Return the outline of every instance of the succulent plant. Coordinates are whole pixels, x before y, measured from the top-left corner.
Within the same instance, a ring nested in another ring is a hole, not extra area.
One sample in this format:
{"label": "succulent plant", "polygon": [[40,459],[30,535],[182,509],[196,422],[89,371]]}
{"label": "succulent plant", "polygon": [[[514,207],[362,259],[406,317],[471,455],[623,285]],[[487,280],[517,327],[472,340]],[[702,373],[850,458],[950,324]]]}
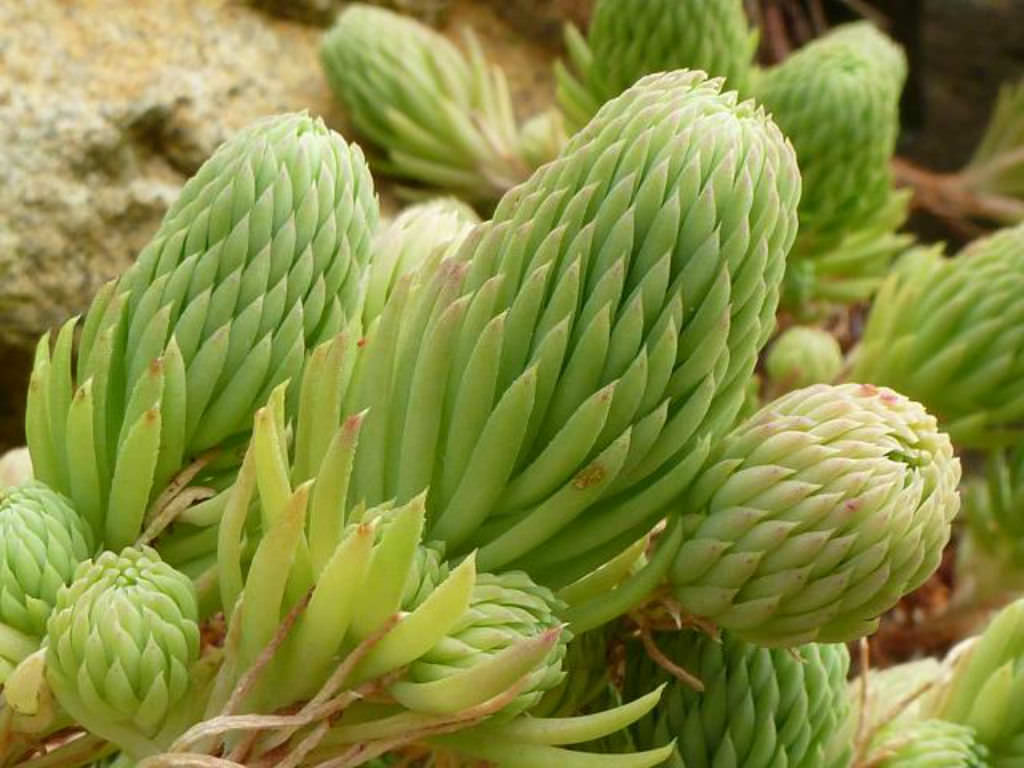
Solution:
{"label": "succulent plant", "polygon": [[922,720],[921,709],[923,696],[940,678],[944,671],[942,663],[936,658],[923,658],[880,669],[869,669],[866,681],[863,674],[848,684],[848,697],[851,701],[852,719],[859,724],[864,735],[874,738],[886,729],[898,735],[907,724]]}
{"label": "succulent plant", "polygon": [[753,90],[756,99],[768,109],[796,149],[804,187],[800,210],[800,233],[796,247],[798,253],[821,251],[838,243],[842,236],[867,224],[886,203],[892,191],[888,163],[894,149],[898,128],[898,100],[908,70],[902,50],[866,21],[840,26],[795,52],[780,65],[758,73]]}
{"label": "succulent plant", "polygon": [[451,558],[478,548],[478,564],[485,570],[522,569],[540,583],[557,588],[576,580],[645,535],[697,471],[711,440],[727,431],[741,406],[758,352],[772,330],[785,254],[793,236],[799,184],[792,152],[777,130],[752,102],[739,102],[699,72],[651,75],[609,103],[557,158],[501,200],[492,220],[474,228],[454,257],[415,275],[385,309],[376,332],[368,335],[345,405],[352,413],[369,407],[349,497],[373,505],[393,498],[402,504],[427,489],[427,538],[443,541]]}
{"label": "succulent plant", "polygon": [[666,765],[675,768],[786,766],[793,768],[837,768],[849,763],[851,740],[846,684],[849,656],[844,645],[807,644],[791,650],[759,648],[726,631],[720,638],[711,638],[702,632],[686,631],[654,635],[663,654],[699,679],[705,690],[697,691],[668,673],[640,649],[628,652],[624,691],[628,696],[670,679],[660,707],[630,728],[637,747],[648,747],[676,740],[675,754]]}
{"label": "succulent plant", "polygon": [[454,198],[441,198],[436,200],[411,206],[405,209],[391,222],[380,230],[373,242],[372,255],[368,271],[366,293],[363,305],[363,324],[368,327],[381,312],[388,298],[402,276],[419,268],[425,263],[455,250],[479,219],[472,209]]}
{"label": "succulent plant", "polygon": [[687,496],[682,520],[686,535],[670,573],[676,596],[686,611],[709,619],[753,642],[775,647],[816,640],[834,642],[854,639],[875,630],[879,615],[920,584],[936,569],[959,504],[960,467],[949,440],[922,406],[890,390],[867,385],[847,384],[838,386],[818,385],[795,391],[772,402],[721,440]]}
{"label": "succulent plant", "polygon": [[80,563],[92,555],[92,533],[66,498],[37,482],[30,482],[24,485],[0,490],[0,631],[0,685],[4,682],[14,666],[37,649],[56,601],[59,589],[70,581]]}
{"label": "succulent plant", "polygon": [[585,125],[605,102],[619,95],[642,77],[652,73],[682,69],[702,70],[712,76],[726,78],[725,88],[746,94],[758,34],[749,27],[742,0],[598,0],[593,11],[586,39],[569,23],[566,32],[566,44],[574,74],[559,63],[556,68],[558,101],[573,131]]}
{"label": "succulent plant", "polygon": [[925,404],[959,446],[987,448],[1019,442],[1022,435],[1019,423],[1024,413],[1024,393],[1019,385],[1024,371],[1024,333],[1021,329],[1024,307],[1018,300],[1024,281],[1024,224],[978,240],[953,259],[945,259],[935,253],[924,253],[892,274],[877,297],[853,363],[852,379],[890,386]]}
{"label": "succulent plant", "polygon": [[[326,720],[340,710],[328,707],[315,753],[325,759],[357,751],[366,758],[453,730],[453,725],[466,729],[488,716],[486,739],[473,731],[446,745],[458,752],[565,756],[569,765],[588,765],[588,755],[560,746],[603,736],[644,715],[656,702],[658,694],[583,719],[533,718],[524,726],[521,713],[561,680],[567,633],[555,613],[562,603],[522,573],[477,574],[472,555],[451,568],[442,558],[442,545],[421,546],[425,517],[423,494],[403,504],[346,506],[345,499],[364,416],[349,417],[336,429],[321,414],[337,412],[342,396],[338,355],[354,353],[342,334],[314,351],[309,358],[289,444],[283,384],[255,415],[253,436],[221,521],[217,560],[220,588],[228,622],[223,663],[206,704],[206,719],[236,711],[253,712],[252,728],[259,728],[260,715],[305,702],[303,710],[350,695],[345,718],[333,726]],[[245,571],[243,540],[250,511],[259,517],[261,532]],[[653,766],[665,757],[664,749],[623,756],[622,766]],[[365,687],[385,689],[396,705],[381,710],[375,702],[360,702]],[[288,747],[295,728],[279,737],[267,735],[271,749]],[[245,682],[259,665],[261,680],[246,689]],[[280,720],[269,717],[266,729],[276,728]],[[305,755],[309,748],[300,743],[291,747]],[[288,634],[278,635],[283,622],[289,622]]]}
{"label": "succulent plant", "polygon": [[1010,768],[1024,761],[1024,600],[1017,600],[999,612],[980,636],[967,642],[966,648],[954,649],[953,673],[930,693],[921,708],[925,715],[970,727],[974,732],[976,740],[988,749],[987,765],[997,768]]}
{"label": "succulent plant", "polygon": [[[410,665],[406,679],[392,688],[392,693],[399,702],[413,709],[418,704],[431,705],[431,698],[420,703],[421,693],[456,687],[459,675],[490,658],[496,658],[523,640],[562,626],[554,612],[560,606],[551,591],[536,585],[523,572],[508,572],[497,575],[479,574],[467,610],[442,640]],[[502,709],[502,717],[513,716],[532,707],[548,691],[560,683],[565,675],[562,664],[570,634],[564,631],[561,641],[552,646],[542,663],[535,668],[522,683],[522,690],[511,703]]]}
{"label": "succulent plant", "polygon": [[783,332],[771,345],[765,358],[765,369],[778,393],[822,383],[829,383],[838,375],[843,363],[842,351],[835,337],[821,329],[795,325]]}
{"label": "succulent plant", "polygon": [[466,35],[471,57],[467,58],[445,37],[422,24],[386,9],[355,3],[347,5],[321,43],[321,58],[330,86],[343,105],[357,130],[381,151],[373,160],[377,170],[453,192],[473,201],[492,202],[528,175],[530,170],[520,150],[519,136],[507,83],[501,70],[488,63],[473,35]]}
{"label": "succulent plant", "polygon": [[975,196],[985,199],[985,204],[971,213],[984,213],[994,220],[1009,226],[1024,221],[1024,158],[1021,151],[1024,146],[1024,77],[1001,86],[984,134],[967,166],[955,178]]}
{"label": "succulent plant", "polygon": [[173,720],[175,708],[186,703],[191,684],[192,668],[199,658],[200,639],[195,591],[191,580],[161,561],[154,550],[129,548],[118,554],[108,551],[80,564],[70,585],[60,590],[47,627],[46,673],[48,682],[62,708],[90,731],[113,741],[137,758],[161,752],[161,730]]}
{"label": "succulent plant", "polygon": [[881,768],[989,768],[991,764],[987,760],[988,753],[984,746],[977,743],[973,729],[940,720],[933,719],[917,722],[896,732],[889,732],[872,751],[869,764]]}
{"label": "succulent plant", "polygon": [[224,144],[185,186],[154,237],[129,270],[98,293],[82,327],[76,371],[70,366],[74,319],[62,328],[51,354],[47,336],[40,342],[30,385],[26,431],[36,477],[69,496],[107,547],[116,550],[134,542],[141,532],[148,505],[190,458],[248,430],[253,412],[276,385],[299,374],[307,348],[338,331],[344,319],[358,313],[362,275],[378,213],[371,180],[360,151],[314,119],[296,113],[259,121]]}
{"label": "succulent plant", "polygon": [[795,147],[804,187],[800,208],[800,230],[791,259],[788,293],[797,301],[821,297],[844,301],[867,298],[877,287],[894,257],[909,244],[907,238],[891,234],[906,218],[909,195],[892,191],[889,165],[899,129],[899,98],[908,69],[903,52],[893,41],[866,22],[842,25],[797,51],[780,64],[757,74],[752,89],[753,96],[768,110]]}

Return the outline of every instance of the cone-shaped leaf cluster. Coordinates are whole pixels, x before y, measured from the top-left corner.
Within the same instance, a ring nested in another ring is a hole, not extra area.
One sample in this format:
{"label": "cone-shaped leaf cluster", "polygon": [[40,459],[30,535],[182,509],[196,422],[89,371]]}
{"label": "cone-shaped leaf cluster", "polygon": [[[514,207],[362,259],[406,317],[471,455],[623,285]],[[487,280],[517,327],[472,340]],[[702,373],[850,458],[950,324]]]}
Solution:
{"label": "cone-shaped leaf cluster", "polygon": [[[670,635],[663,633],[654,636],[663,654],[703,682],[704,690],[699,692],[680,680],[670,681],[659,708],[629,729],[638,747],[649,747],[676,739],[676,752],[667,765],[676,768],[753,768],[761,766],[789,766],[793,768],[839,768],[848,764],[850,751],[849,706],[846,696],[846,677],[850,658],[844,645],[810,644],[791,649],[769,649],[752,645],[726,631],[719,640],[700,632],[684,631]],[[636,647],[627,662],[625,689],[627,695],[650,688],[672,677]]]}
{"label": "cone-shaped leaf cluster", "polygon": [[933,253],[923,254],[892,274],[878,296],[868,320],[852,373],[854,379],[890,386],[925,404],[957,444],[973,447],[988,447],[1020,441],[1022,434],[1019,423],[1024,415],[1024,304],[1020,299],[1024,284],[1024,224],[976,241],[952,260]]}
{"label": "cone-shaped leaf cluster", "polygon": [[586,124],[602,104],[623,92],[642,77],[652,73],[682,69],[702,70],[712,76],[726,78],[726,88],[746,94],[757,36],[749,27],[741,0],[599,0],[594,9],[585,40],[571,24],[567,30],[567,47],[575,75],[560,65],[556,68],[559,103],[573,131]]}
{"label": "cone-shaped leaf cluster", "polygon": [[876,289],[894,257],[909,245],[911,238],[891,233],[905,220],[909,195],[892,190],[889,166],[899,128],[899,98],[908,69],[903,52],[893,41],[866,22],[843,25],[800,49],[778,65],[757,74],[751,93],[772,115],[796,149],[804,185],[800,209],[800,229],[787,278],[788,303],[798,305],[814,297],[846,302],[867,298]]}
{"label": "cone-shaped leaf cluster", "polygon": [[47,336],[39,345],[29,393],[27,436],[37,478],[70,496],[105,544],[116,550],[137,539],[148,504],[190,458],[250,428],[252,414],[276,385],[299,375],[307,348],[336,332],[345,318],[358,312],[361,279],[378,213],[371,180],[360,152],[317,121],[301,114],[262,120],[225,143],[187,184],[153,239],[122,278],[104,288],[95,299],[83,324],[76,371],[71,368],[72,321],[63,328],[51,353]]}
{"label": "cone-shaped leaf cluster", "polygon": [[375,166],[388,173],[450,190],[475,201],[492,201],[528,175],[529,169],[520,151],[518,131],[507,84],[501,71],[487,63],[473,36],[466,36],[472,52],[468,59],[445,37],[426,26],[388,10],[354,2],[344,10],[321,44],[321,58],[330,86],[345,107],[356,129],[381,150]]}
{"label": "cone-shaped leaf cluster", "polygon": [[785,254],[794,235],[799,183],[792,151],[763,112],[698,73],[681,72],[648,77],[605,107],[556,159],[502,199],[492,220],[475,228],[454,257],[416,275],[396,292],[368,337],[345,408],[368,411],[350,496],[374,505],[395,497],[403,503],[428,488],[428,537],[443,540],[451,557],[479,547],[479,564],[486,569],[522,568],[546,584],[565,585],[614,556],[649,530],[696,471],[711,440],[729,428],[741,404],[759,350],[772,330]]}
{"label": "cone-shaped leaf cluster", "polygon": [[686,497],[682,524],[687,532],[670,574],[678,598],[687,611],[710,619],[752,641],[768,645],[787,645],[809,640],[848,641],[869,633],[877,626],[878,616],[935,571],[959,505],[960,466],[947,436],[937,430],[935,419],[917,404],[888,389],[858,384],[818,385],[793,392],[769,404],[726,436]]}

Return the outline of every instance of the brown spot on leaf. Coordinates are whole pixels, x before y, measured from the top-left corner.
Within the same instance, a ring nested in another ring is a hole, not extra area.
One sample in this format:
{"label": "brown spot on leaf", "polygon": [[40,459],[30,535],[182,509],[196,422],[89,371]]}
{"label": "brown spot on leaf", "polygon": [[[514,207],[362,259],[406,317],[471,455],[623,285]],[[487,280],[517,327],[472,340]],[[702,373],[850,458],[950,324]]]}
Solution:
{"label": "brown spot on leaf", "polygon": [[606,470],[602,465],[595,463],[587,467],[577,474],[573,481],[573,487],[579,490],[583,490],[601,483],[604,479],[606,475]]}

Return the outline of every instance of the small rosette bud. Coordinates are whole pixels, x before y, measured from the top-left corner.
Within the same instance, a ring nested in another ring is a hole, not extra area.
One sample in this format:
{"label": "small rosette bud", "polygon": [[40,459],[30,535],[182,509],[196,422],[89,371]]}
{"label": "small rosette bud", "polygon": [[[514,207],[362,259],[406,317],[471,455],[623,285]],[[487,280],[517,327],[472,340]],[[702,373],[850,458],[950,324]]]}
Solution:
{"label": "small rosette bud", "polygon": [[196,597],[191,580],[161,561],[153,550],[128,548],[118,555],[110,551],[80,565],[72,583],[58,593],[55,609],[48,622],[47,680],[61,706],[85,728],[114,742],[137,758],[158,750],[160,732],[176,706],[182,703],[189,691],[192,667],[199,657],[200,643]]}
{"label": "small rosette bud", "polygon": [[769,349],[765,359],[765,369],[777,394],[815,384],[831,382],[840,371],[843,361],[842,351],[837,340],[828,332],[817,328],[797,326],[787,329],[774,342]]}
{"label": "small rosette bud", "polygon": [[363,308],[364,325],[368,326],[380,313],[400,278],[433,258],[438,259],[458,246],[479,219],[475,212],[465,204],[453,198],[442,198],[406,208],[375,237],[367,277],[367,285]]}
{"label": "small rosette bud", "polygon": [[60,588],[70,582],[79,563],[89,558],[92,552],[92,536],[88,527],[64,497],[37,481],[0,491],[0,621],[8,630],[0,647],[0,684],[15,665],[36,649],[39,639],[46,633],[46,625]]}
{"label": "small rosette bud", "polygon": [[[394,692],[399,702],[411,709],[418,709],[416,690],[444,681],[455,701],[456,688],[474,678],[466,673],[485,664],[492,664],[528,641],[558,630],[561,624],[554,612],[560,604],[550,591],[533,583],[525,573],[508,572],[499,575],[479,574],[472,592],[469,608],[444,638],[410,665],[405,680],[394,687]],[[564,676],[562,664],[570,634],[563,629],[558,639],[552,643],[537,663],[523,675],[511,682],[518,687],[518,695],[502,708],[502,716],[512,716],[532,707],[546,692],[559,684]],[[440,711],[431,701],[430,710]]]}
{"label": "small rosette bud", "polygon": [[683,525],[687,532],[669,576],[685,610],[710,619],[754,642],[775,646],[817,640],[833,642],[851,640],[873,631],[879,615],[924,581],[937,567],[959,504],[960,465],[949,440],[922,406],[888,389],[858,384],[818,385],[793,392],[769,404],[726,436],[686,497]]}

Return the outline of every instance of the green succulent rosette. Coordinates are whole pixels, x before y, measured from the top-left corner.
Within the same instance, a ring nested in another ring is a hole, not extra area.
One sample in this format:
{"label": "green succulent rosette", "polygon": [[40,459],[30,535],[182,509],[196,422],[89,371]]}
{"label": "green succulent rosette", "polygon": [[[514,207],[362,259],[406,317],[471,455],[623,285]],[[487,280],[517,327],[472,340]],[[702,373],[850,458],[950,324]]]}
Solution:
{"label": "green succulent rosette", "polygon": [[772,402],[721,440],[688,494],[681,511],[684,539],[669,574],[676,596],[686,611],[709,619],[753,642],[769,646],[790,645],[814,640],[833,642],[852,640],[874,631],[879,615],[920,584],[937,568],[959,506],[960,465],[948,438],[922,406],[893,391],[868,385],[848,384],[836,386],[818,385],[795,391]]}
{"label": "green succulent rosette", "polygon": [[935,719],[917,722],[897,731],[888,732],[873,749],[869,757],[870,765],[880,768],[990,768],[987,749],[976,741],[974,730],[969,727]]}
{"label": "green succulent rosette", "polygon": [[1024,153],[1020,152],[1024,144],[1024,77],[1014,82],[1004,83],[1000,88],[985,131],[969,163],[957,176],[958,181],[976,196],[985,199],[984,213],[1005,225],[1011,225],[1024,221]]}
{"label": "green succulent rosette", "polygon": [[755,97],[769,111],[795,147],[804,185],[800,208],[800,231],[795,253],[811,256],[837,244],[846,233],[860,229],[885,207],[892,190],[888,166],[898,133],[898,103],[907,69],[904,53],[895,43],[867,22],[842,25],[800,49],[777,66],[759,73],[753,89]]}
{"label": "green succulent rosette", "polygon": [[838,341],[829,333],[822,329],[803,326],[794,326],[783,332],[769,347],[765,360],[765,370],[774,389],[778,393],[822,383],[828,383],[835,379],[843,366],[843,355]]}
{"label": "green succulent rosette", "polygon": [[795,768],[844,768],[850,761],[852,743],[846,683],[850,655],[842,644],[809,644],[790,649],[770,649],[753,645],[726,631],[717,639],[700,632],[657,633],[653,638],[667,658],[701,680],[704,689],[700,692],[672,676],[637,647],[628,652],[624,693],[629,695],[669,680],[660,706],[629,729],[638,747],[648,747],[676,740],[674,755],[665,765],[674,768],[750,768],[785,765]]}
{"label": "green succulent rosette", "polygon": [[899,129],[899,98],[908,69],[904,54],[895,43],[867,22],[842,25],[802,48],[775,67],[758,72],[751,92],[768,110],[795,147],[804,185],[800,208],[800,228],[787,277],[787,305],[801,307],[814,299],[848,302],[866,299],[877,289],[893,260],[909,246],[913,238],[895,233],[908,214],[909,194],[892,190],[889,166]]}
{"label": "green succulent rosette", "polygon": [[925,404],[958,446],[989,448],[1020,442],[1022,434],[1019,423],[1024,413],[1024,392],[1020,384],[1024,370],[1024,336],[1021,332],[1024,308],[1019,298],[1024,281],[1024,224],[975,241],[952,260],[933,252],[923,253],[890,276],[876,299],[854,359],[852,379],[890,386]]}
{"label": "green succulent rosette", "polygon": [[[218,533],[217,580],[228,623],[222,658],[205,704],[207,721],[242,713],[246,731],[260,736],[233,746],[237,761],[282,760],[318,762],[394,754],[407,744],[428,745],[467,756],[479,756],[513,766],[537,765],[537,760],[564,759],[566,767],[590,765],[595,756],[565,747],[603,737],[642,716],[656,704],[659,692],[588,717],[530,718],[522,712],[560,682],[568,633],[556,613],[562,603],[522,573],[477,574],[473,555],[448,565],[441,544],[422,545],[426,513],[423,494],[403,504],[345,504],[366,415],[346,417],[339,428],[323,416],[340,412],[346,359],[359,347],[341,334],[309,355],[295,416],[288,418],[283,384],[254,416],[253,438],[231,490]],[[227,735],[219,732],[208,739],[181,736],[164,759],[183,754],[222,755]],[[621,755],[623,768],[655,766],[668,754],[665,748]],[[298,723],[272,713],[297,712]]]}
{"label": "green succulent rosette", "polygon": [[357,131],[380,150],[372,159],[378,171],[452,192],[472,201],[492,202],[529,175],[530,169],[520,149],[520,139],[507,83],[501,70],[488,63],[474,37],[467,35],[470,57],[466,57],[447,38],[419,22],[389,10],[353,2],[346,7],[321,43],[321,59],[330,87],[341,102]]}
{"label": "green succulent rosette", "polygon": [[[562,624],[555,612],[561,605],[549,590],[535,584],[523,572],[507,572],[500,574],[478,574],[468,608],[443,639],[409,666],[406,679],[391,689],[392,695],[402,704],[412,709],[430,710],[430,698],[421,699],[424,692],[439,691],[456,681],[459,675],[488,659],[493,659],[526,639],[560,628]],[[559,640],[520,684],[521,689],[517,696],[501,710],[502,717],[510,717],[531,708],[547,692],[559,684],[564,678],[563,662],[570,633],[563,630]]]}
{"label": "green succulent rosette", "polygon": [[935,658],[925,658],[896,665],[883,669],[870,669],[866,681],[863,674],[848,684],[848,697],[852,703],[853,719],[862,725],[863,733],[875,736],[888,728],[895,733],[901,732],[904,726],[922,719],[921,711],[925,693],[933,687],[944,672],[943,664]]}
{"label": "green succulent rosette", "polygon": [[0,685],[4,682],[15,666],[38,648],[61,587],[70,582],[79,564],[93,554],[92,533],[65,497],[35,480],[23,485],[0,490]]}
{"label": "green succulent rosette", "polygon": [[380,230],[374,240],[367,278],[366,294],[363,305],[363,324],[368,327],[380,313],[401,277],[456,249],[475,224],[479,223],[479,217],[465,204],[453,198],[440,198],[435,200],[407,207],[391,222]]}
{"label": "green succulent rosette", "polygon": [[571,23],[566,30],[566,41],[572,72],[559,62],[556,68],[558,102],[571,129],[575,130],[585,125],[605,102],[619,95],[642,77],[652,73],[682,69],[702,70],[712,76],[725,78],[725,87],[746,95],[758,35],[750,26],[741,0],[599,0],[594,9],[585,39]]}
{"label": "green succulent rosette", "polygon": [[[448,556],[457,558],[475,549],[482,570],[524,570],[537,582],[556,589],[584,576],[647,534],[692,479],[713,441],[731,426],[744,400],[759,350],[771,333],[786,251],[794,235],[799,181],[791,149],[774,126],[752,102],[741,102],[700,73],[678,72],[646,78],[602,108],[591,124],[572,139],[561,155],[501,200],[492,220],[474,228],[454,257],[412,275],[397,289],[363,347],[346,399],[346,411],[368,410],[349,492],[350,500],[406,502],[427,489],[427,539],[444,541]],[[626,609],[606,602],[611,617]]]}
{"label": "green succulent rosette", "polygon": [[952,672],[929,695],[922,705],[922,712],[927,716],[966,726],[973,730],[975,739],[988,749],[987,765],[993,768],[1011,768],[1024,762],[1024,601],[1017,600],[999,612],[980,636],[951,651]]}
{"label": "green succulent rosette", "polygon": [[177,713],[194,705],[188,699],[192,684],[193,667],[199,659],[200,638],[195,590],[190,579],[161,561],[154,550],[129,548],[118,554],[109,551],[80,564],[70,585],[60,590],[47,626],[46,679],[60,706],[86,729],[111,741],[136,758],[157,753],[180,724]]}
{"label": "green succulent rosette", "polygon": [[358,316],[363,272],[378,214],[371,178],[360,151],[310,116],[293,114],[261,120],[223,144],[189,181],[134,265],[96,296],[82,325],[76,367],[70,362],[75,319],[63,327],[51,352],[48,336],[39,343],[29,391],[26,430],[36,476],[71,499],[106,547],[117,550],[136,541],[149,517],[146,510],[177,472],[197,455],[249,430],[253,412],[280,382],[299,378],[307,349],[337,332],[347,317]]}

